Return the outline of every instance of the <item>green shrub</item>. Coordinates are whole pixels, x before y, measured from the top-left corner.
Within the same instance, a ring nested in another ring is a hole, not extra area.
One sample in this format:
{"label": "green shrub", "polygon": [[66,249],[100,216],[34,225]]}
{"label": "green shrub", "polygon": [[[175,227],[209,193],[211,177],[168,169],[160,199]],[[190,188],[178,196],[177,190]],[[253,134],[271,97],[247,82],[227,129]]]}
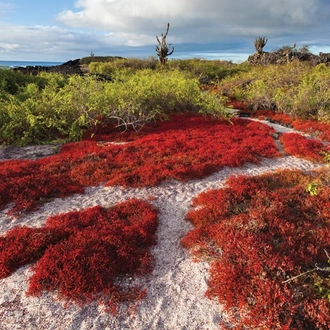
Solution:
{"label": "green shrub", "polygon": [[235,64],[229,61],[215,60],[191,59],[174,59],[167,62],[167,66],[173,69],[177,69],[190,72],[197,77],[207,78],[211,80],[222,79],[226,77],[231,76],[239,72],[248,70],[249,65],[243,64]]}
{"label": "green shrub", "polygon": [[[222,79],[228,76],[231,76],[239,72],[243,72],[249,70],[249,64],[235,64],[229,61],[193,59],[173,59],[166,62],[167,70],[176,70],[189,72],[198,78],[203,78],[210,81],[218,79]],[[160,68],[159,63],[155,57],[150,57],[146,59],[138,59],[134,58],[124,59],[115,59],[106,62],[100,61],[94,61],[89,64],[89,69],[91,73],[110,75],[119,70],[125,69],[129,69],[130,72],[135,72],[136,70],[149,69],[155,70]]]}
{"label": "green shrub", "polygon": [[43,73],[42,76],[47,79],[47,85],[42,88],[35,83],[30,83],[25,86],[20,87],[18,91],[15,95],[8,94],[6,99],[1,100],[0,117],[3,123],[0,129],[0,138],[7,143],[14,143],[18,145],[26,145],[32,143],[45,143],[55,139],[63,138],[71,140],[77,140],[81,138],[84,130],[88,125],[88,117],[94,109],[96,114],[98,112],[97,103],[102,95],[100,85],[95,79],[77,76],[72,76],[66,80],[61,75]]}
{"label": "green shrub", "polygon": [[287,114],[296,118],[309,118],[313,117],[325,122],[330,122],[330,68],[322,64],[313,68],[309,63],[294,62],[284,65],[272,65],[260,67],[254,67],[247,71],[243,71],[236,75],[226,78],[220,82],[218,86],[221,92],[231,98],[244,101],[249,108],[254,109],[272,109]]}
{"label": "green shrub", "polygon": [[291,98],[291,102],[287,101],[288,105],[284,112],[294,117],[306,118],[315,117],[322,121],[326,121],[330,119],[330,94],[329,90],[330,84],[330,69],[323,64],[321,64],[303,73],[298,84],[292,87],[286,97]]}
{"label": "green shrub", "polygon": [[20,87],[14,95],[7,93],[5,97],[0,100],[0,119],[3,124],[0,128],[0,140],[6,143],[14,143],[20,145],[25,145],[33,143],[43,143],[58,139],[62,139],[74,141],[82,138],[84,131],[99,122],[100,117],[125,128],[132,127],[139,130],[145,123],[158,118],[165,118],[169,113],[190,111],[204,113],[222,117],[230,118],[223,105],[223,100],[216,96],[200,91],[198,80],[189,73],[176,70],[164,70],[154,71],[150,69],[145,69],[134,72],[129,69],[123,69],[114,71],[112,82],[100,80],[96,77],[90,76],[85,77],[74,75],[64,79],[61,75],[44,73],[38,78],[46,81],[45,87],[33,82]]}
{"label": "green shrub", "polygon": [[133,58],[123,59],[115,58],[110,61],[104,62],[93,61],[89,65],[89,69],[91,73],[110,75],[119,70],[127,69],[131,72],[134,72],[138,70],[149,69],[156,69],[159,65],[157,59],[153,57],[149,57],[148,59],[141,59]]}
{"label": "green shrub", "polygon": [[202,93],[200,89],[198,80],[189,73],[176,70],[164,70],[154,71],[147,69],[142,70],[130,75],[125,70],[118,71],[114,83],[107,85],[106,93],[109,97],[110,108],[103,114],[107,117],[119,119],[120,123],[124,124],[128,122],[132,122],[143,123],[174,112],[185,112],[189,111],[205,113],[225,117],[227,116],[222,100],[215,96],[207,93]]}
{"label": "green shrub", "polygon": [[4,97],[5,93],[14,94],[18,91],[19,87],[24,86],[30,83],[35,83],[41,87],[45,86],[47,80],[43,76],[39,76],[27,75],[19,71],[15,71],[11,69],[4,68],[0,68],[0,96]]}
{"label": "green shrub", "polygon": [[115,56],[88,56],[90,57],[85,57],[80,59],[80,63],[84,65],[87,65],[93,62],[109,62],[114,61],[120,59],[124,60],[124,58]]}

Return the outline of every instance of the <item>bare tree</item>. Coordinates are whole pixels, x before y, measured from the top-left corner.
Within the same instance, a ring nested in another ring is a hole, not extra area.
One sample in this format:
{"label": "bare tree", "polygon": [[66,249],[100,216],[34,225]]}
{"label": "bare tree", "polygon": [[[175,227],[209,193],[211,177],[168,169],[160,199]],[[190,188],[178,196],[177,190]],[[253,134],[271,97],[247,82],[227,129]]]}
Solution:
{"label": "bare tree", "polygon": [[171,44],[167,44],[166,39],[169,29],[170,24],[168,22],[167,27],[167,29],[165,35],[161,34],[162,40],[161,38],[161,42],[157,35],[156,38],[158,42],[158,44],[155,49],[159,58],[161,64],[164,65],[165,65],[168,56],[174,53],[174,48],[173,46],[171,51],[169,51]]}
{"label": "bare tree", "polygon": [[260,37],[259,35],[258,39],[257,37],[254,43],[255,48],[258,53],[261,54],[263,53],[263,49],[266,44],[268,40],[268,39],[264,38],[266,37]]}

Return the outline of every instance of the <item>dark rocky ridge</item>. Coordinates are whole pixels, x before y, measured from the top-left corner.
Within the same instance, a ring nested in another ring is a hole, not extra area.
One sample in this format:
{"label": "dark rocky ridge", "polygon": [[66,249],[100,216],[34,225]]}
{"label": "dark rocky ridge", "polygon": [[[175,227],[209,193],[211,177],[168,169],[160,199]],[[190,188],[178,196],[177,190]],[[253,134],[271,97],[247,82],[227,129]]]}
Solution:
{"label": "dark rocky ridge", "polygon": [[13,70],[23,72],[21,73],[36,75],[41,72],[53,72],[60,73],[65,75],[70,74],[75,74],[82,75],[86,73],[88,73],[88,66],[83,64],[81,64],[81,60],[79,59],[74,59],[76,60],[71,60],[60,65],[46,67],[48,66],[34,66],[18,67],[13,69]]}
{"label": "dark rocky ridge", "polygon": [[288,47],[284,47],[278,51],[268,52],[257,52],[254,54],[249,56],[247,61],[252,65],[259,65],[278,64],[282,64],[289,63],[295,60],[302,62],[309,62],[313,65],[317,65],[323,63],[326,65],[330,65],[330,53],[324,53],[320,52],[319,55],[315,55],[307,51],[301,52],[303,51],[298,51],[294,48]]}

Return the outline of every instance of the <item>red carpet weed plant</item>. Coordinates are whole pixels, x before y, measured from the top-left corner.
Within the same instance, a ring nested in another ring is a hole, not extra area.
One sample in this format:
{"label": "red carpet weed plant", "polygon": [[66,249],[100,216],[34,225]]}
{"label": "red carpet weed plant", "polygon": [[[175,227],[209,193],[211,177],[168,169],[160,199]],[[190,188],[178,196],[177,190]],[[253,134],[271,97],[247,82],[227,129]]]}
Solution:
{"label": "red carpet weed plant", "polygon": [[[205,177],[226,166],[236,167],[241,166],[248,162],[258,163],[261,157],[275,157],[279,155],[275,144],[270,134],[273,130],[266,125],[241,119],[233,119],[232,123],[225,120],[207,118],[197,115],[184,114],[173,116],[170,121],[159,122],[155,125],[148,126],[131,140],[128,133],[129,142],[125,144],[116,144],[106,143],[118,139],[118,135],[114,134],[102,135],[95,134],[94,139],[102,138],[105,143],[99,143],[95,141],[83,141],[64,145],[60,153],[53,156],[35,161],[21,160],[4,161],[0,163],[0,208],[5,208],[9,203],[13,203],[11,213],[17,215],[22,212],[34,209],[42,202],[46,202],[49,198],[64,197],[74,193],[82,193],[85,187],[98,185],[104,183],[109,186],[116,185],[134,187],[155,186],[164,181],[172,179],[183,181]],[[120,138],[125,141],[125,133]]]}
{"label": "red carpet weed plant", "polygon": [[307,134],[313,137],[326,141],[330,141],[330,124],[322,122],[315,120],[308,120],[299,118],[295,119],[288,115],[283,113],[279,113],[269,110],[257,110],[252,116],[263,120],[267,118],[272,120],[282,125],[289,125],[296,130]]}
{"label": "red carpet weed plant", "polygon": [[296,170],[284,170],[255,177],[242,176],[230,177],[225,188],[201,193],[193,202],[193,206],[198,207],[187,214],[187,218],[195,227],[182,240],[183,247],[189,249],[196,258],[209,260],[211,266],[209,285],[207,296],[220,302],[228,313],[229,320],[235,329],[312,329],[325,330],[330,328],[330,240],[330,186],[323,183],[315,197],[306,190],[307,185],[318,176],[321,181],[327,177],[322,173],[306,173]]}
{"label": "red carpet weed plant", "polygon": [[289,154],[297,157],[306,159],[315,162],[320,162],[325,161],[325,156],[329,151],[329,147],[325,147],[323,143],[319,140],[314,139],[310,139],[298,133],[285,133],[280,136],[280,140],[283,145],[284,151]]}
{"label": "red carpet weed plant", "polygon": [[30,279],[28,294],[33,295],[38,295],[45,291],[56,291],[58,296],[70,302],[81,304],[97,300],[102,303],[111,311],[115,311],[120,301],[133,301],[143,297],[145,291],[141,288],[121,286],[122,279],[139,275],[148,274],[152,268],[152,257],[149,250],[156,242],[157,212],[148,202],[132,199],[107,209],[99,206],[94,207],[80,211],[74,211],[49,217],[44,227],[40,228],[16,227],[0,238],[0,278],[6,277],[22,266],[32,263],[37,262],[33,267],[33,274]]}

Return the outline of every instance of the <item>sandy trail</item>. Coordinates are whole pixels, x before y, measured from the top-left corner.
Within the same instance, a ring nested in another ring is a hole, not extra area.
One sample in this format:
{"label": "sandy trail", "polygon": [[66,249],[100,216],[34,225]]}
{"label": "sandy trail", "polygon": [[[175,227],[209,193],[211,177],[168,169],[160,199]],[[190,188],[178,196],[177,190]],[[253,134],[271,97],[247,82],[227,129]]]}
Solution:
{"label": "sandy trail", "polygon": [[5,210],[0,213],[0,234],[4,234],[15,226],[24,224],[31,227],[40,227],[50,215],[74,210],[78,210],[97,205],[110,206],[133,197],[144,199],[153,197],[151,203],[159,209],[159,225],[157,233],[158,242],[152,251],[155,261],[155,268],[150,276],[136,279],[133,283],[143,284],[147,290],[147,295],[135,312],[127,314],[123,309],[116,317],[104,312],[103,307],[92,304],[80,308],[74,305],[66,309],[60,301],[54,300],[55,294],[46,293],[39,297],[26,297],[27,283],[31,272],[28,266],[22,268],[7,278],[0,280],[0,330],[19,329],[71,329],[148,330],[164,329],[173,330],[204,330],[219,329],[219,321],[223,316],[221,306],[215,301],[208,300],[204,295],[207,288],[208,270],[208,263],[195,263],[184,249],[180,248],[180,240],[192,227],[183,219],[191,204],[192,198],[203,191],[222,187],[230,174],[256,175],[278,169],[288,169],[299,168],[307,171],[318,166],[300,159],[285,156],[277,159],[263,159],[260,164],[247,164],[241,168],[226,168],[204,179],[185,183],[171,181],[154,188],[125,189],[120,187],[91,187],[82,195],[76,195],[63,199],[56,199],[34,212],[13,220],[8,217]]}
{"label": "sandy trail", "polygon": [[[280,169],[294,169],[311,170],[320,166],[294,157],[284,156],[276,159],[262,159],[259,164],[247,164],[241,168],[225,168],[206,178],[187,182],[168,181],[157,187],[136,189],[117,187],[88,187],[83,195],[76,195],[63,199],[56,199],[42,206],[39,210],[12,220],[6,214],[7,210],[0,211],[0,235],[17,225],[26,225],[32,227],[41,227],[49,216],[73,210],[81,210],[95,205],[110,206],[133,197],[148,200],[159,210],[159,226],[157,232],[158,242],[152,251],[155,261],[155,268],[150,276],[136,279],[131,283],[143,285],[147,290],[147,295],[135,311],[129,313],[123,308],[116,317],[103,311],[103,307],[94,303],[81,307],[74,305],[64,308],[62,301],[56,301],[55,294],[45,293],[39,297],[26,297],[27,284],[31,273],[29,266],[23,267],[7,278],[0,280],[0,330],[47,330],[79,330],[205,330],[219,329],[219,321],[226,318],[218,302],[207,299],[204,295],[207,287],[209,265],[205,262],[196,263],[180,245],[181,238],[191,229],[191,225],[183,219],[189,210],[193,198],[203,191],[223,187],[226,179],[233,174],[256,175]],[[39,149],[29,148],[19,151],[15,149],[0,150],[0,159],[27,157],[35,158],[52,154],[56,150],[53,146]],[[289,132],[293,130],[278,125],[267,123],[275,128],[276,132]]]}

